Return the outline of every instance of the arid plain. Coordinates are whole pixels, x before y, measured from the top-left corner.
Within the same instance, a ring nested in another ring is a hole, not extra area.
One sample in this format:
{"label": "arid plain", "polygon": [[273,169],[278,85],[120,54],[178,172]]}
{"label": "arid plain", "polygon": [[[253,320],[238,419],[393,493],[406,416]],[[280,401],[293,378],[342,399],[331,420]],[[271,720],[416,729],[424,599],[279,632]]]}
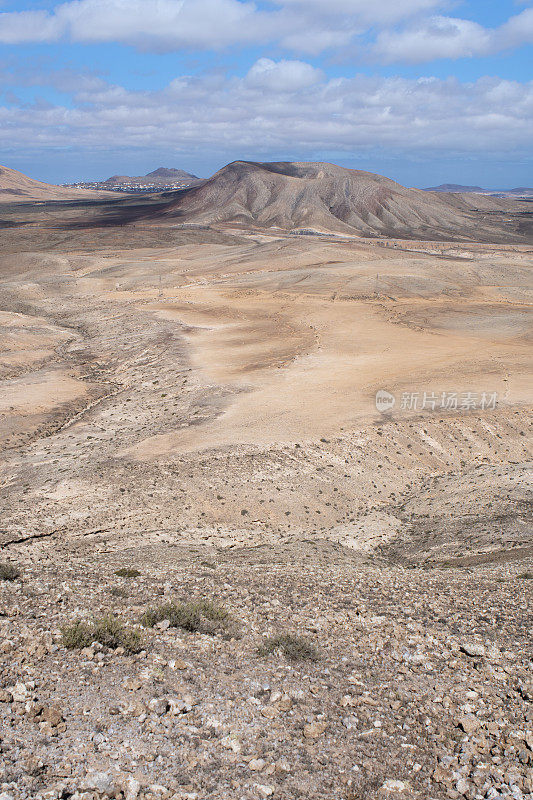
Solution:
{"label": "arid plain", "polygon": [[[158,199],[4,204],[0,246],[0,341],[1,541],[5,559],[21,567],[22,580],[3,583],[4,674],[10,746],[18,756],[3,770],[4,789],[14,797],[101,796],[203,798],[466,798],[529,797],[532,791],[530,606],[532,563],[530,464],[532,250],[527,207],[478,211],[484,236],[406,237],[264,226],[240,219],[189,222],[158,212]],[[144,631],[145,649],[134,655],[88,648],[82,654],[62,648],[60,627],[77,618],[113,612],[130,627],[156,599],[200,597],[223,602],[240,627],[239,636],[215,636],[162,626]],[[257,653],[265,635],[303,634],[317,647],[318,658],[301,662]],[[36,722],[36,704],[60,709],[60,723]],[[396,396],[395,406],[385,414],[376,409],[375,396],[382,388]],[[114,575],[120,566],[140,571],[134,580]],[[23,768],[26,747],[37,761]],[[90,784],[107,775],[106,791]]]}

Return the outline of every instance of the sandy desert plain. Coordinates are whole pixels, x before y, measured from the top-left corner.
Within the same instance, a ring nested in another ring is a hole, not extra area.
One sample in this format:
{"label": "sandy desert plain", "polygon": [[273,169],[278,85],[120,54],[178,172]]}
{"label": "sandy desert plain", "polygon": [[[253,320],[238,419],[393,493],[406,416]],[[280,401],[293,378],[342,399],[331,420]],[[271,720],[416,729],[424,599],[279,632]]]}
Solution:
{"label": "sandy desert plain", "polygon": [[[531,448],[533,207],[520,203],[426,195],[431,222],[421,216],[422,191],[391,200],[380,183],[379,207],[364,204],[360,229],[325,192],[315,206],[303,191],[304,208],[287,206],[283,187],[301,176],[284,168],[244,183],[239,169],[174,197],[4,201],[0,217],[0,540],[6,580],[0,581],[0,800],[126,798],[193,800],[320,800],[533,798]],[[378,412],[374,398],[382,388],[397,398],[392,411]],[[228,208],[224,180],[244,210]],[[338,221],[328,227],[321,200]],[[324,179],[316,170],[306,184]]]}

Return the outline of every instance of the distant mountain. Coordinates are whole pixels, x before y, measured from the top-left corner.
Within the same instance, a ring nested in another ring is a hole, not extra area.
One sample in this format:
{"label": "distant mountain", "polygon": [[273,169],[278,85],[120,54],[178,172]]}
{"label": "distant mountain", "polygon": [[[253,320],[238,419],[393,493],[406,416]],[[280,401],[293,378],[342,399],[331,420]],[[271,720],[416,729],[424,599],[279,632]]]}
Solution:
{"label": "distant mountain", "polygon": [[0,202],[35,201],[60,200],[84,200],[109,198],[109,194],[102,191],[93,191],[83,188],[72,188],[48,184],[33,179],[11,168],[0,166]]}
{"label": "distant mountain", "polygon": [[198,179],[197,176],[180,169],[161,167],[149,173],[145,176],[146,178],[167,180],[186,179],[190,178],[194,179]]}
{"label": "distant mountain", "polygon": [[469,186],[454,184],[442,184],[439,186],[426,188],[424,191],[441,192],[456,194],[470,193],[487,195],[501,198],[520,199],[528,199],[533,198],[533,188],[522,187],[506,190],[490,190],[477,186]]}
{"label": "distant mountain", "polygon": [[486,190],[478,186],[468,186],[456,184],[441,184],[441,185],[424,189],[424,191],[444,192],[457,193],[485,192]]}
{"label": "distant mountain", "polygon": [[115,175],[101,182],[102,187],[114,188],[123,187],[155,188],[166,187],[174,188],[184,186],[189,186],[199,180],[197,176],[180,169],[160,167],[144,176],[135,176]]}

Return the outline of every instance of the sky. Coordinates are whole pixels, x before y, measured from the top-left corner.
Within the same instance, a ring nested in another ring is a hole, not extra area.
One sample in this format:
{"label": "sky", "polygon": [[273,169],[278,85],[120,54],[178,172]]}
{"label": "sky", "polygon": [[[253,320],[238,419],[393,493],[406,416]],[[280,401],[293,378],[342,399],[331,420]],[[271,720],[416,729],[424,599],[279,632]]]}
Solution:
{"label": "sky", "polygon": [[205,178],[235,159],[261,161],[326,161],[383,174],[406,185],[424,187],[448,182],[495,188],[533,186],[533,0],[228,0],[0,0],[0,163],[45,181],[56,183],[104,179],[113,174],[142,175],[160,166],[181,168]]}

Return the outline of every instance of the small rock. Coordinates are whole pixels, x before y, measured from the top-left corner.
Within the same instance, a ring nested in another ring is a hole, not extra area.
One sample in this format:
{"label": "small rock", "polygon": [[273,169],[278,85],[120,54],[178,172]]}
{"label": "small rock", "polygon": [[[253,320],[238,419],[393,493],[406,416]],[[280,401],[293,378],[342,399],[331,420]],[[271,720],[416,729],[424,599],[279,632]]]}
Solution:
{"label": "small rock", "polygon": [[64,720],[61,710],[56,707],[52,706],[48,707],[44,706],[38,718],[40,722],[41,721],[46,722],[52,727],[56,727],[60,725]]}
{"label": "small rock", "polygon": [[226,747],[224,748],[230,749],[237,754],[242,751],[242,746],[239,740],[235,736],[230,735],[230,736],[223,737],[220,741],[221,746]]}
{"label": "small rock", "polygon": [[266,798],[272,796],[274,793],[274,789],[272,786],[268,785],[254,784],[254,788],[261,797]]}
{"label": "small rock", "polygon": [[24,759],[23,763],[23,767],[26,773],[32,776],[36,776],[42,772],[44,768],[44,763],[33,755],[30,755]]}
{"label": "small rock", "polygon": [[465,733],[469,734],[473,732],[479,728],[480,724],[476,717],[471,714],[464,714],[456,719],[456,727],[462,729]]}
{"label": "small rock", "polygon": [[13,696],[11,692],[9,690],[5,689],[0,689],[0,702],[7,703],[9,703],[13,702]]}
{"label": "small rock", "polygon": [[127,679],[124,683],[124,688],[130,691],[137,691],[142,688],[142,682],[140,678],[136,677]]}
{"label": "small rock", "polygon": [[122,784],[122,789],[125,796],[125,800],[136,800],[140,792],[141,788],[141,784],[137,779],[130,775]]}
{"label": "small rock", "polygon": [[149,792],[153,795],[162,797],[166,797],[170,791],[165,786],[158,784],[152,784],[147,788],[149,788]]}
{"label": "small rock", "polygon": [[168,665],[170,669],[175,670],[186,670],[188,667],[187,663],[183,660],[183,659],[180,658],[169,661]]}
{"label": "small rock", "polygon": [[277,706],[267,706],[261,710],[262,716],[268,719],[273,719],[279,715],[280,711]]}
{"label": "small rock", "polygon": [[163,698],[153,698],[149,703],[149,709],[154,713],[160,716],[164,715],[167,711],[169,707],[169,704],[167,700]]}
{"label": "small rock", "polygon": [[183,699],[179,698],[170,698],[168,702],[169,702],[169,710],[172,715],[176,716],[187,713],[191,710],[191,706]]}
{"label": "small rock", "polygon": [[381,791],[389,793],[402,793],[407,791],[411,788],[409,783],[403,781],[391,779],[387,779],[381,786]]}
{"label": "small rock", "polygon": [[12,687],[8,690],[11,694],[14,702],[26,702],[30,697],[30,693],[27,687],[22,683],[18,682]]}
{"label": "small rock", "polygon": [[358,728],[358,719],[355,715],[350,715],[343,717],[342,722],[343,726],[349,730]]}
{"label": "small rock", "polygon": [[322,722],[315,722],[304,725],[304,736],[307,738],[317,738],[324,733],[327,727],[327,724]]}
{"label": "small rock", "polygon": [[468,655],[472,657],[481,657],[485,656],[486,651],[484,646],[478,642],[463,642],[460,646],[461,651]]}
{"label": "small rock", "polygon": [[445,785],[451,785],[452,781],[452,776],[450,771],[438,765],[434,771],[432,777],[435,782]]}
{"label": "small rock", "polygon": [[261,758],[253,759],[249,762],[248,766],[251,771],[259,771],[263,770],[266,765],[266,761]]}
{"label": "small rock", "polygon": [[83,781],[81,787],[83,790],[94,791],[109,797],[113,797],[116,791],[115,781],[111,774],[106,772],[89,772]]}

